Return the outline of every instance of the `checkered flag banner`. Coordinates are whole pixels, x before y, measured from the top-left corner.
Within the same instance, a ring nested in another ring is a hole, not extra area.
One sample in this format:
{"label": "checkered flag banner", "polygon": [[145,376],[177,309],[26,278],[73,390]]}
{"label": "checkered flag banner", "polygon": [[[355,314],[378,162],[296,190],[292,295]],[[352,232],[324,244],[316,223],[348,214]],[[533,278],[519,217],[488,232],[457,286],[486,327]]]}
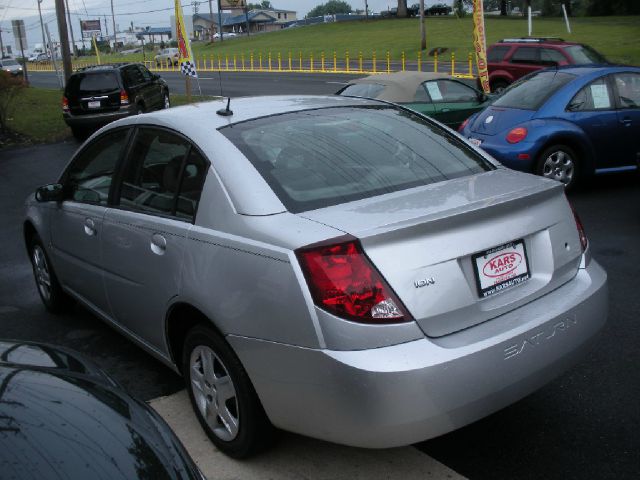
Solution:
{"label": "checkered flag banner", "polygon": [[175,0],[175,10],[176,32],[181,69],[181,73],[186,76],[197,78],[197,74],[196,67],[191,50],[188,36],[187,35],[184,22],[182,7],[179,0]]}
{"label": "checkered flag banner", "polygon": [[195,65],[191,61],[187,60],[181,63],[181,72],[183,75],[197,78],[197,73]]}

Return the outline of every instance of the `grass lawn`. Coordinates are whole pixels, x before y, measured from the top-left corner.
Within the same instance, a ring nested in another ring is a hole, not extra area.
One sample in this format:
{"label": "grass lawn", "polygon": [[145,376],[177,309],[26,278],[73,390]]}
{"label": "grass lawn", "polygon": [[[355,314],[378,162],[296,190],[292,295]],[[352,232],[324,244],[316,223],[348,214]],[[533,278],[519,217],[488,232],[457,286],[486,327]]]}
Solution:
{"label": "grass lawn", "polygon": [[[404,50],[408,59],[415,60],[419,47],[419,19],[391,19],[387,20],[334,23],[288,29],[271,33],[230,39],[222,43],[208,44],[201,42],[193,42],[194,56],[206,59],[229,56],[244,54],[247,62],[251,51],[257,57],[260,52],[265,59],[270,51],[275,59],[280,52],[284,60],[291,51],[295,61],[301,52],[306,59],[312,53],[317,60],[324,51],[328,62],[335,50],[339,58],[344,58],[347,49],[352,60],[361,52],[365,58],[371,58],[372,52],[381,60],[388,50],[396,61]],[[640,65],[640,17],[636,16],[618,17],[579,17],[571,19],[572,34],[567,34],[563,18],[535,18],[533,24],[533,34],[537,36],[558,36],[568,40],[589,44],[614,62]],[[454,17],[438,18],[426,18],[427,48],[448,47],[447,57],[450,52],[455,52],[457,59],[465,59],[472,50],[472,18],[468,16],[462,19]],[[486,17],[487,44],[507,37],[527,36],[527,20],[522,17],[501,18]],[[142,61],[142,54],[123,56],[104,56],[103,61]],[[96,62],[94,57],[82,57],[85,61]],[[153,59],[147,53],[147,60]]]}
{"label": "grass lawn", "polygon": [[[9,116],[9,125],[12,130],[26,136],[34,143],[48,143],[62,140],[71,136],[71,131],[64,122],[62,115],[61,106],[62,92],[58,89],[49,89],[30,87],[22,90],[13,105],[13,109]],[[171,101],[173,106],[183,105],[187,103],[186,95],[171,94]],[[202,101],[200,96],[192,96],[193,101]],[[205,96],[203,100],[218,98]]]}

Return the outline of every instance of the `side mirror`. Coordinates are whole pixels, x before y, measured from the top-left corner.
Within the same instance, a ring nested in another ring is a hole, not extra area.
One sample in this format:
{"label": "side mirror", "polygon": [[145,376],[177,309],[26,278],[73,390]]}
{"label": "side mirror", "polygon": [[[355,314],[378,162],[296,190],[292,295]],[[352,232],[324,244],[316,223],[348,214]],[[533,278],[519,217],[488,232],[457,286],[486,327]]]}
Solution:
{"label": "side mirror", "polygon": [[35,193],[35,197],[38,202],[62,202],[64,195],[63,186],[57,183],[55,184],[50,184],[37,188]]}

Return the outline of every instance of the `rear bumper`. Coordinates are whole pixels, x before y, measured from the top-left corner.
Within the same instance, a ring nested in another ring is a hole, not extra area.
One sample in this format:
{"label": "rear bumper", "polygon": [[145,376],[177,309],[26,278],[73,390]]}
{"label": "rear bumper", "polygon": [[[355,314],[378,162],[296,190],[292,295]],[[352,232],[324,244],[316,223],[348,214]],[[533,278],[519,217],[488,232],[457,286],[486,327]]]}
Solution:
{"label": "rear bumper", "polygon": [[97,128],[119,119],[127,117],[135,113],[135,105],[130,105],[130,106],[123,108],[122,107],[116,111],[101,113],[81,115],[74,115],[70,113],[63,113],[65,123],[70,127]]}
{"label": "rear bumper", "polygon": [[274,425],[283,429],[338,443],[369,448],[385,448],[410,444],[440,435],[475,421],[512,403],[541,387],[580,359],[606,321],[608,302],[606,272],[593,260],[586,269],[581,269],[573,280],[543,297],[503,316],[457,333],[436,339],[426,338],[389,347],[357,351],[314,350],[241,337],[228,337],[249,375],[268,415]]}

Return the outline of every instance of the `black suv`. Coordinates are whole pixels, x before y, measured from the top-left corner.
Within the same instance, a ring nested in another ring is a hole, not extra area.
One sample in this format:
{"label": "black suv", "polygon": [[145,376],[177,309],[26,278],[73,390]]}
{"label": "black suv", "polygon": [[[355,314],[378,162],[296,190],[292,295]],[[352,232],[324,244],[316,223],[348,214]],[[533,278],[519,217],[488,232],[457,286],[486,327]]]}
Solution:
{"label": "black suv", "polygon": [[62,106],[64,120],[71,129],[76,138],[83,139],[91,132],[112,121],[128,116],[158,109],[169,108],[170,104],[168,84],[159,75],[152,73],[143,65],[130,63],[94,66],[80,69],[72,74],[65,88]]}

